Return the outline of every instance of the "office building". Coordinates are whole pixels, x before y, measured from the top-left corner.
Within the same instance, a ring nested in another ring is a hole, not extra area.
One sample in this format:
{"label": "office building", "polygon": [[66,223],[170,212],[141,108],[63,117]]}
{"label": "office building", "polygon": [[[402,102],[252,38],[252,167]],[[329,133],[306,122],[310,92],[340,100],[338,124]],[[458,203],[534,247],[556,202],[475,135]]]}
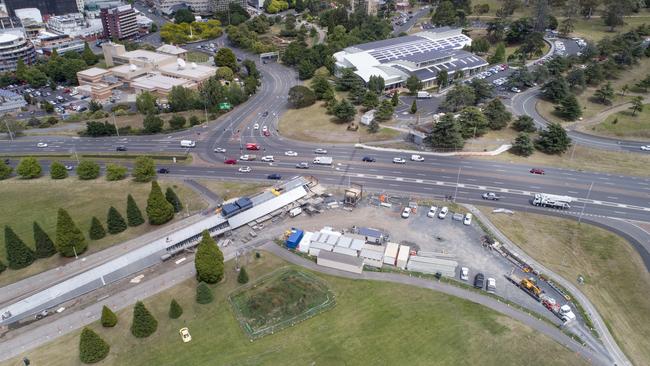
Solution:
{"label": "office building", "polygon": [[228,11],[228,10],[230,3],[235,3],[239,5],[244,9],[248,8],[247,7],[247,1],[245,0],[212,0],[212,4],[211,4],[213,13],[214,12],[224,12]]}
{"label": "office building", "polygon": [[104,37],[111,39],[115,39],[120,40],[132,38],[137,34],[138,30],[136,19],[136,14],[131,5],[124,5],[114,8],[107,8],[101,9],[100,14],[102,21]]}
{"label": "office building", "polygon": [[24,35],[20,34],[6,32],[4,33],[0,33],[0,72],[15,71],[18,58],[23,59],[24,63],[29,65],[36,61],[36,54],[35,49],[31,41],[27,40]]}
{"label": "office building", "polygon": [[15,16],[15,9],[30,8],[38,8],[42,14],[53,15],[61,15],[70,13],[81,12],[83,11],[83,4],[80,9],[78,5],[78,0],[3,0],[10,16]]}
{"label": "office building", "polygon": [[435,86],[436,76],[441,70],[446,70],[449,75],[449,80],[453,80],[453,75],[461,71],[466,77],[484,70],[488,65],[485,60],[461,48],[471,45],[471,39],[462,33],[460,28],[443,27],[422,32],[411,35],[351,46],[334,54],[337,68],[353,68],[356,75],[368,83],[370,76],[381,76],[384,80],[387,89],[404,87],[409,76],[414,75],[423,83],[425,89]]}
{"label": "office building", "polygon": [[69,14],[53,16],[48,19],[47,24],[48,29],[58,34],[64,35],[68,35],[74,37],[82,31],[87,25],[83,14],[79,13],[71,13]]}

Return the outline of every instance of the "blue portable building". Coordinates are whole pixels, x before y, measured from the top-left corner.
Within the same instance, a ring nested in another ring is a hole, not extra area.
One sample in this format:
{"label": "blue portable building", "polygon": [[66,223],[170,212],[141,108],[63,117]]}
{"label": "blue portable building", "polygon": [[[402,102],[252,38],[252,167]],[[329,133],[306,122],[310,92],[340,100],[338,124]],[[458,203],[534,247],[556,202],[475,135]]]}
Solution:
{"label": "blue portable building", "polygon": [[291,249],[295,249],[298,245],[302,239],[304,235],[304,231],[296,229],[292,229],[292,232],[288,238],[287,237],[286,244],[287,248]]}

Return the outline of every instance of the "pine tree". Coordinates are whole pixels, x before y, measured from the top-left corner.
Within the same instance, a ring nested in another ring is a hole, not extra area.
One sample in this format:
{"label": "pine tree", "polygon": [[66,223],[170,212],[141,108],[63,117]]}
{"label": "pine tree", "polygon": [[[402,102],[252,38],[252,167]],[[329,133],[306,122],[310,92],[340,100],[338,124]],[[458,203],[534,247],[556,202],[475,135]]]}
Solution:
{"label": "pine tree", "polygon": [[212,284],[219,282],[223,279],[224,271],[224,256],[207,230],[205,230],[201,241],[198,245],[195,257],[195,264],[197,280],[201,282],[206,282]]}
{"label": "pine tree", "polygon": [[199,282],[197,286],[196,298],[196,302],[200,304],[207,304],[212,302],[214,297],[212,291],[209,287],[205,282]]}
{"label": "pine tree", "polygon": [[137,301],[134,307],[133,317],[133,321],[131,327],[131,332],[135,337],[140,338],[145,338],[149,336],[154,333],[157,329],[158,322],[157,321],[141,301]]}
{"label": "pine tree", "polygon": [[33,222],[33,230],[35,246],[35,254],[37,258],[46,258],[51,256],[55,254],[56,250],[53,243],[51,239],[48,235],[40,226],[37,222]]}
{"label": "pine tree", "polygon": [[244,284],[248,283],[249,279],[248,275],[245,269],[246,268],[242,266],[240,269],[239,274],[237,279],[238,283],[243,284]]}
{"label": "pine tree", "polygon": [[60,208],[58,211],[56,232],[55,245],[56,250],[63,256],[70,257],[83,253],[87,248],[87,244],[84,236],[78,228],[66,210]]}
{"label": "pine tree", "polygon": [[165,194],[166,200],[174,207],[174,211],[177,213],[182,211],[183,207],[182,203],[176,194],[172,187],[168,187]]}
{"label": "pine tree", "polygon": [[417,104],[415,99],[414,99],[411,106],[410,112],[411,114],[415,114],[417,111]]}
{"label": "pine tree", "polygon": [[25,244],[15,233],[10,227],[5,225],[5,236],[6,256],[8,263],[8,267],[12,269],[20,269],[31,265],[35,259],[35,253],[28,247]]}
{"label": "pine tree", "polygon": [[106,236],[106,232],[101,223],[97,218],[93,216],[91,220],[91,225],[89,231],[89,238],[93,240],[98,240],[103,238]]}
{"label": "pine tree", "polygon": [[132,197],[130,193],[127,197],[127,220],[128,226],[134,227],[141,225],[144,221],[141,211],[137,205],[137,204],[133,197]]}
{"label": "pine tree", "polygon": [[514,142],[510,150],[514,154],[526,157],[532,155],[534,151],[534,146],[527,133],[523,132],[520,132]]}
{"label": "pine tree", "polygon": [[98,335],[92,330],[86,327],[85,326],[81,333],[80,337],[79,350],[80,354],[79,354],[81,362],[88,364],[96,363],[104,359],[108,354],[110,350],[110,346]]}
{"label": "pine tree", "polygon": [[391,98],[391,103],[395,108],[399,103],[399,95],[397,91],[394,91]]}
{"label": "pine tree", "polygon": [[124,219],[120,213],[115,208],[111,206],[109,209],[107,217],[107,226],[109,234],[115,234],[120,233],[126,230],[127,225]]}
{"label": "pine tree", "polygon": [[165,198],[160,187],[156,181],[152,181],[152,186],[147,203],[146,211],[150,224],[155,225],[161,225],[171,220],[174,215],[174,208]]}
{"label": "pine tree", "polygon": [[117,316],[116,315],[111,309],[106,306],[103,306],[102,310],[101,319],[101,323],[103,327],[113,327],[117,324],[118,320]]}
{"label": "pine tree", "polygon": [[170,304],[169,313],[168,313],[170,318],[172,319],[176,319],[180,317],[183,313],[183,309],[182,308],[175,299],[172,299]]}

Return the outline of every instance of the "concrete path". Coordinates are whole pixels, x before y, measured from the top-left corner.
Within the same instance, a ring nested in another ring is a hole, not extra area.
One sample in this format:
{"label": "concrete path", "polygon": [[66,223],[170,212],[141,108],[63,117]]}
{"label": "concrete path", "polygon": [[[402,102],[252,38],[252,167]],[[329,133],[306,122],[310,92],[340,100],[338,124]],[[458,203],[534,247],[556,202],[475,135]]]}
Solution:
{"label": "concrete path", "polygon": [[211,190],[192,179],[184,179],[183,182],[204,198],[208,202],[211,207],[222,203],[223,199]]}
{"label": "concrete path", "polygon": [[529,256],[506,236],[479,210],[473,206],[467,205],[469,209],[496,237],[501,242],[511,247],[516,249],[521,258],[548,277],[568,290],[573,296],[575,300],[580,303],[590,317],[598,334],[599,334],[607,351],[613,359],[616,365],[632,365],[613,338],[603,320],[593,304],[589,300],[580,290],[569,281],[558,275]]}

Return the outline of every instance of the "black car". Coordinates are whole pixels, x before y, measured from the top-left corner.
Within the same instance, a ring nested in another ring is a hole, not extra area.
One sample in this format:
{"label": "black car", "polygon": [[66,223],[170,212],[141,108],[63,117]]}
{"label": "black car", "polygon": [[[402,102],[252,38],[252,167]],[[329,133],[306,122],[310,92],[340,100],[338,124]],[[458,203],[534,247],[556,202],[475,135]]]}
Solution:
{"label": "black car", "polygon": [[268,174],[267,179],[275,180],[279,180],[281,179],[281,175],[276,173],[274,173],[269,175]]}
{"label": "black car", "polygon": [[168,174],[170,172],[169,169],[165,168],[159,168],[157,172],[161,174]]}
{"label": "black car", "polygon": [[116,151],[127,151],[127,148],[124,146],[117,146],[116,149]]}
{"label": "black car", "polygon": [[267,117],[269,114],[268,110],[267,112],[266,110],[263,114],[263,117]]}
{"label": "black car", "polygon": [[475,277],[474,282],[474,287],[478,289],[482,289],[484,286],[484,276],[482,273],[478,273]]}
{"label": "black car", "polygon": [[375,158],[367,156],[366,156],[362,158],[362,161],[365,162],[375,162],[376,160]]}
{"label": "black car", "polygon": [[10,160],[8,159],[4,159],[4,163],[7,165],[11,164],[10,163]]}

